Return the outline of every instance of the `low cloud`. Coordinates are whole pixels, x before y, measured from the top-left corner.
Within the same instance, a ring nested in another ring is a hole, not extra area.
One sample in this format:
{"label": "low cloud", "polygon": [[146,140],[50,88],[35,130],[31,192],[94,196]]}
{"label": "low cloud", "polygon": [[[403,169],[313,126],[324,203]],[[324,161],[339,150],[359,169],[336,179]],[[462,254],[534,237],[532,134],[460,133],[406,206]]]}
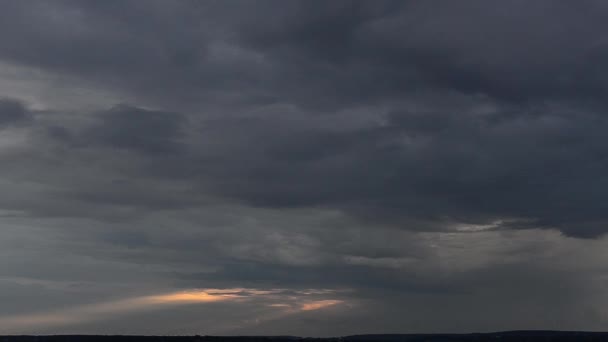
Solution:
{"label": "low cloud", "polygon": [[[26,333],[32,329],[43,331],[50,328],[65,329],[80,324],[106,319],[111,316],[127,316],[138,312],[154,310],[165,310],[174,306],[227,302],[243,303],[242,308],[237,305],[234,309],[241,310],[250,310],[251,301],[262,302],[267,306],[278,310],[272,317],[292,314],[303,311],[319,310],[342,303],[342,300],[318,299],[324,295],[331,295],[335,291],[315,291],[310,292],[300,291],[295,292],[278,289],[261,290],[257,289],[237,288],[235,289],[205,289],[176,292],[123,299],[80,306],[44,313],[38,313],[10,316],[0,316],[0,328],[3,332],[12,333]],[[255,317],[256,313],[253,310],[250,314],[252,319],[263,319],[263,317]]]}

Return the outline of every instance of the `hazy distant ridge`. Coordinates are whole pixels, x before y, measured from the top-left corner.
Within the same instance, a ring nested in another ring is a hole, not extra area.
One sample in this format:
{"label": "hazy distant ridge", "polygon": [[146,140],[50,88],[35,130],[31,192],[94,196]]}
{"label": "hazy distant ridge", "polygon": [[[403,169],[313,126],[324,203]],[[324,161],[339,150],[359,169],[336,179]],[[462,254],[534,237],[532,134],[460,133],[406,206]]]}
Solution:
{"label": "hazy distant ridge", "polygon": [[585,332],[563,331],[510,331],[506,332],[462,334],[376,334],[326,338],[315,338],[284,336],[153,336],[129,336],[75,335],[35,336],[0,336],[0,342],[78,342],[82,341],[93,342],[148,342],[225,342],[233,341],[244,342],[275,342],[300,340],[308,341],[331,342],[335,341],[346,342],[350,341],[357,342],[379,342],[383,341],[394,342],[431,342],[474,341],[499,341],[503,342],[520,341],[550,341],[554,342],[579,341],[608,341],[608,332]]}

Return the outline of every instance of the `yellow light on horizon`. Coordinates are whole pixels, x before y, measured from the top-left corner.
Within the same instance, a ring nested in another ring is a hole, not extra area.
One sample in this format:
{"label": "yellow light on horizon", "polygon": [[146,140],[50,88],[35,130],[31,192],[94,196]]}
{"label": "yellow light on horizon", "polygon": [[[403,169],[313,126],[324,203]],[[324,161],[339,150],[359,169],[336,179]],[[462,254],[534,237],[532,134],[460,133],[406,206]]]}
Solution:
{"label": "yellow light on horizon", "polygon": [[304,311],[310,311],[317,310],[336,305],[341,303],[344,301],[338,300],[321,300],[317,301],[306,303],[301,306],[301,310]]}
{"label": "yellow light on horizon", "polygon": [[[160,294],[134,297],[111,301],[106,301],[63,309],[54,311],[5,316],[0,315],[0,330],[9,332],[20,333],[32,326],[48,327],[57,326],[68,326],[89,321],[104,320],[117,314],[126,314],[166,307],[201,303],[230,302],[243,303],[248,302],[276,309],[274,313],[267,313],[268,317],[264,316],[256,317],[256,320],[273,319],[306,311],[319,310],[343,303],[343,300],[325,299],[313,300],[308,293],[282,293],[286,290],[280,289],[232,288],[222,289],[204,288]],[[312,293],[326,293],[321,290],[316,290]]]}
{"label": "yellow light on horizon", "polygon": [[174,303],[196,303],[215,302],[232,300],[244,297],[239,295],[230,293],[215,294],[202,291],[198,291],[196,292],[186,292],[172,293],[170,294],[145,297],[146,300],[152,303],[156,303],[160,304],[167,303],[167,304]]}

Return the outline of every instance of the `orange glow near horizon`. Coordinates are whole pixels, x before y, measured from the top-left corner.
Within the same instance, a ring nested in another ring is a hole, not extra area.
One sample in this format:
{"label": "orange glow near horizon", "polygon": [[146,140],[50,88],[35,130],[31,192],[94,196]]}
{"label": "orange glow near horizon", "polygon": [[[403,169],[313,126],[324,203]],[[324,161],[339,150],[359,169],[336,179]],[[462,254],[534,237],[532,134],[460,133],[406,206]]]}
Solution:
{"label": "orange glow near horizon", "polygon": [[229,293],[215,294],[211,292],[201,291],[194,292],[182,292],[174,293],[163,295],[143,297],[151,303],[165,304],[176,303],[196,303],[215,302],[239,299],[245,296]]}
{"label": "orange glow near horizon", "polygon": [[303,304],[301,307],[302,312],[303,311],[310,311],[322,309],[342,303],[344,301],[338,300],[318,300],[320,301],[315,301]]}
{"label": "orange glow near horizon", "polygon": [[333,290],[319,290],[291,291],[283,289],[257,289],[237,288],[217,289],[209,288],[175,292],[171,292],[163,294],[133,297],[123,299],[73,307],[62,310],[10,316],[0,316],[0,331],[20,333],[24,329],[28,329],[32,326],[46,327],[59,326],[69,326],[85,322],[103,320],[115,314],[126,314],[157,309],[168,306],[224,302],[251,302],[268,307],[277,309],[274,313],[268,313],[254,319],[258,320],[263,319],[264,315],[275,318],[300,312],[319,310],[343,303],[342,300],[317,298],[322,294],[327,295],[334,292]]}

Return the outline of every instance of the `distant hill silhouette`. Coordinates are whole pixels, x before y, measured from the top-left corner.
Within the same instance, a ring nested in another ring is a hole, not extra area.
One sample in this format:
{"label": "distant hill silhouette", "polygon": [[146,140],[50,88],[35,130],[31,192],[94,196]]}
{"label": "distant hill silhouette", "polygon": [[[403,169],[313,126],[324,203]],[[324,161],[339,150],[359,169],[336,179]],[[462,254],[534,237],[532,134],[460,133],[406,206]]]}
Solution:
{"label": "distant hill silhouette", "polygon": [[360,335],[326,338],[309,338],[286,336],[168,336],[140,336],[80,335],[27,336],[0,336],[0,342],[284,342],[384,342],[452,342],[467,341],[526,342],[538,341],[543,342],[608,341],[608,332],[539,331],[508,331],[506,332],[462,334],[380,334]]}

